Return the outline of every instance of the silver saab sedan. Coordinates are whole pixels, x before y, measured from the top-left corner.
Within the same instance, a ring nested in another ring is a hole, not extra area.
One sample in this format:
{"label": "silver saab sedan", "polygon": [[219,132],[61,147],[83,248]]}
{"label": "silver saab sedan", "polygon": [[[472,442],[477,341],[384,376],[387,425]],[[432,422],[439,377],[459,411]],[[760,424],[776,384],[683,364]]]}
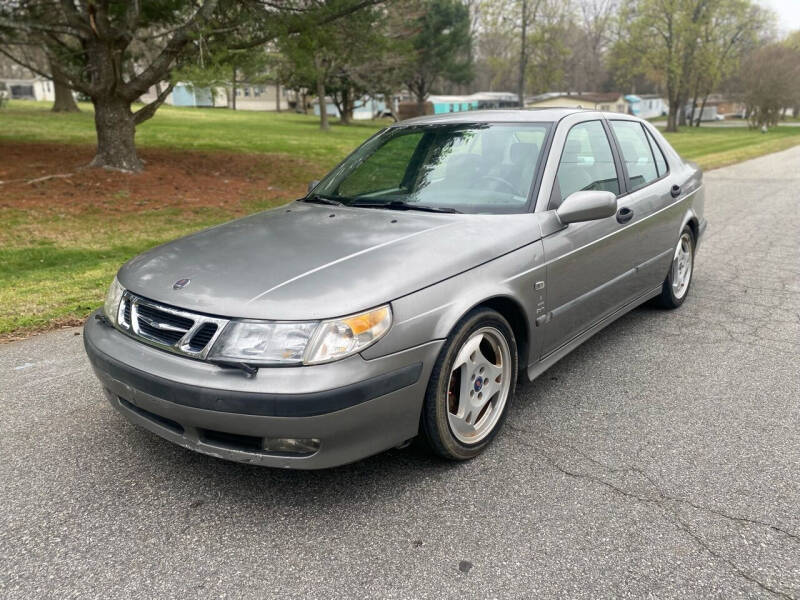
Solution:
{"label": "silver saab sedan", "polygon": [[354,461],[421,437],[434,452],[449,459],[468,460],[482,451],[499,432],[521,376],[531,380],[602,328],[648,299],[670,310],[682,305],[690,288],[696,248],[706,226],[701,171],[681,158],[653,126],[632,116],[548,108],[535,111],[490,111],[431,116],[398,123],[374,135],[296,202],[200,232],[149,251],[124,264],[111,286],[105,305],[85,324],[85,349],[112,405],[132,422],[182,446],[220,458],[285,468],[324,468]]}

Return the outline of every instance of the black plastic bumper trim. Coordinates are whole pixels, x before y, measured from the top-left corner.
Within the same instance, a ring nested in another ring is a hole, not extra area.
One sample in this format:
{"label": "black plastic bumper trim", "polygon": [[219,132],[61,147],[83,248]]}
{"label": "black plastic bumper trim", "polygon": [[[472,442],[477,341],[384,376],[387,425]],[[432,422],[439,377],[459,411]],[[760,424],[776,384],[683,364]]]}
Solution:
{"label": "black plastic bumper trim", "polygon": [[260,416],[289,417],[308,417],[330,413],[354,406],[414,384],[419,380],[424,365],[420,362],[356,383],[326,391],[297,394],[282,394],[229,391],[190,385],[169,380],[124,364],[101,351],[84,334],[84,345],[90,361],[95,369],[139,391],[166,401],[194,408],[224,412]]}

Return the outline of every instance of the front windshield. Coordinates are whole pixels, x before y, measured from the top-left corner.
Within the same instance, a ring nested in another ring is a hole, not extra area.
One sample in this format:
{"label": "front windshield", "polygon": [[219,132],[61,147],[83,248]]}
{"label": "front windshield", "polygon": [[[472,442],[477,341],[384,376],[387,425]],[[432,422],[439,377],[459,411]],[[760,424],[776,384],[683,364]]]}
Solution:
{"label": "front windshield", "polygon": [[454,212],[499,214],[526,212],[531,187],[542,161],[541,150],[550,128],[548,123],[492,123],[486,124],[428,125],[389,128],[368,141],[323,180],[314,190],[312,195],[354,206],[421,208],[431,208]]}

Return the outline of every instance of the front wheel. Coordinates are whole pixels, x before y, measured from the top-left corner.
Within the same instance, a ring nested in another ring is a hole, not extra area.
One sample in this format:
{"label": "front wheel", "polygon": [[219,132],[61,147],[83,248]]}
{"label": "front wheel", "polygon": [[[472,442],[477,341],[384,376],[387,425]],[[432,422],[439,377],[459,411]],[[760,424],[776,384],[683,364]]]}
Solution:
{"label": "front wheel", "polygon": [[504,317],[497,312],[487,308],[479,308],[466,315],[449,336],[432,372],[423,409],[421,429],[430,447],[440,456],[455,460],[467,460],[479,454],[491,441],[499,430],[514,392],[517,375],[517,348],[512,329]]}
{"label": "front wheel", "polygon": [[692,229],[686,226],[682,231],[673,255],[673,261],[669,272],[662,286],[662,293],[657,299],[657,303],[662,307],[668,309],[675,309],[682,305],[690,287],[693,271],[695,241]]}

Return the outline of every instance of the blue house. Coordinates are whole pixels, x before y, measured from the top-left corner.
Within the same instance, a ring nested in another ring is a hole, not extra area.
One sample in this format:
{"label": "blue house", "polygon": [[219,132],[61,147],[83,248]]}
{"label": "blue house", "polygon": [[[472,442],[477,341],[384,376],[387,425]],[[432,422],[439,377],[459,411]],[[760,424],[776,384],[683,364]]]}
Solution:
{"label": "blue house", "polygon": [[484,109],[514,108],[518,106],[518,95],[510,92],[479,92],[467,96],[449,95],[430,95],[426,101],[432,105],[434,114],[439,114]]}
{"label": "blue house", "polygon": [[213,101],[211,88],[196,87],[186,83],[177,83],[174,87],[172,93],[172,105],[177,106],[200,107],[212,107],[215,105]]}

